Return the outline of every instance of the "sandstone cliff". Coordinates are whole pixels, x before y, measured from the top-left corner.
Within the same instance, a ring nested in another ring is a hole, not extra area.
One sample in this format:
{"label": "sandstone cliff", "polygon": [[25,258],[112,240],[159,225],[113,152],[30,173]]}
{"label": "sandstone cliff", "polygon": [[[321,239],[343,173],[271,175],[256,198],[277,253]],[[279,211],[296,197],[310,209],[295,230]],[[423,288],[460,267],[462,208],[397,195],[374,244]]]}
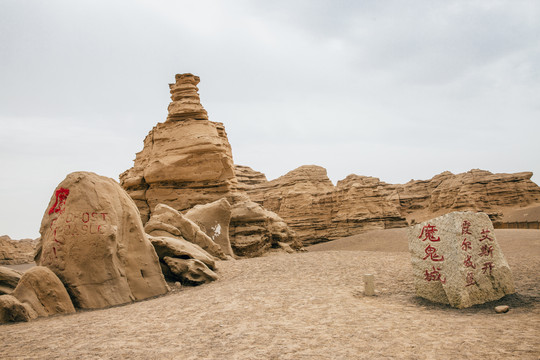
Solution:
{"label": "sandstone cliff", "polygon": [[540,187],[530,180],[533,172],[525,172],[510,174],[502,173],[496,174],[483,170],[474,169],[464,173],[455,175],[449,172],[445,172],[435,176],[430,180],[425,181],[413,180],[403,185],[399,185],[398,191],[402,214],[412,221],[412,218],[417,222],[426,220],[434,215],[441,215],[453,211],[481,211],[487,213],[492,220],[498,220],[508,211],[529,206],[540,203]]}
{"label": "sandstone cliff", "polygon": [[354,175],[349,175],[334,186],[329,179],[324,168],[312,165],[300,167],[275,180],[252,182],[252,178],[261,179],[260,173],[253,171],[250,175],[250,168],[242,167],[242,176],[238,178],[240,183],[247,181],[246,189],[252,200],[277,213],[294,229],[304,244],[311,244],[354,234],[366,229],[403,227],[411,223],[418,222],[456,210],[482,211],[488,213],[492,220],[496,220],[511,209],[524,207],[540,203],[540,187],[530,180],[532,173],[528,172],[513,174],[493,174],[487,171],[475,170],[455,175],[447,171],[428,180],[412,180],[408,183],[395,185],[381,182],[378,178]]}

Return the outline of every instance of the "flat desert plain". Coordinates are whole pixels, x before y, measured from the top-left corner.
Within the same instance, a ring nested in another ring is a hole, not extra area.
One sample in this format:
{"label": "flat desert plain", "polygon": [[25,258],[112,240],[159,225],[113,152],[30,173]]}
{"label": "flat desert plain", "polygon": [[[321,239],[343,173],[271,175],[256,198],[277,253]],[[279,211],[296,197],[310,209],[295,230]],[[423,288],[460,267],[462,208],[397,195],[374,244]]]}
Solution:
{"label": "flat desert plain", "polygon": [[[496,236],[513,271],[518,293],[494,302],[461,310],[428,302],[415,296],[405,228],[370,232],[310,247],[307,252],[291,254],[271,253],[264,257],[218,263],[219,281],[198,287],[177,289],[164,296],[124,306],[40,319],[34,321],[0,326],[0,358],[5,359],[540,359],[540,230],[496,230]],[[374,273],[377,296],[364,297],[362,274]],[[503,314],[494,313],[494,305],[510,305],[510,312]]]}

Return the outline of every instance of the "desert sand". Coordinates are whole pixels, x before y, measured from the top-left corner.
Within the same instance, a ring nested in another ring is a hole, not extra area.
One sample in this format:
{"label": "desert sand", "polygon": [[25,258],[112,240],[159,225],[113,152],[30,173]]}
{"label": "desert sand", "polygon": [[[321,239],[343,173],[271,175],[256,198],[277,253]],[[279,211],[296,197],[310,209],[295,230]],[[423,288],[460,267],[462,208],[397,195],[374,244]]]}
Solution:
{"label": "desert sand", "polygon": [[[497,238],[514,273],[517,293],[494,302],[462,310],[431,303],[415,296],[406,239],[406,228],[366,232],[359,235],[312,246],[307,252],[291,254],[271,253],[264,257],[242,260],[217,262],[219,280],[199,287],[176,289],[167,295],[128,305],[93,311],[81,311],[76,314],[42,318],[34,321],[0,326],[0,359],[340,359],[364,359],[385,358],[408,359],[540,359],[540,230],[496,230]],[[362,274],[374,273],[377,296],[364,297]],[[510,312],[503,314],[494,313],[493,307],[500,304],[510,305]]]}

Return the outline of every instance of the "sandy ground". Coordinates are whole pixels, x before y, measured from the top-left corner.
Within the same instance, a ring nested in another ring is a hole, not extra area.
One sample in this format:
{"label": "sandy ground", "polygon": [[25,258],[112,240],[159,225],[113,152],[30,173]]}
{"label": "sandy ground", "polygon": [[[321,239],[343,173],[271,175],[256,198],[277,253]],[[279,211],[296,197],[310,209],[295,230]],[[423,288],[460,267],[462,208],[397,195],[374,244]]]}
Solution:
{"label": "sandy ground", "polygon": [[[162,297],[119,307],[40,319],[34,321],[0,326],[0,358],[7,359],[375,359],[540,359],[540,230],[497,230],[496,234],[514,274],[518,293],[492,303],[461,310],[431,303],[415,297],[404,229],[371,232],[310,247],[308,252],[289,255],[278,253],[259,258],[218,263],[220,279],[213,283],[194,288],[185,288]],[[375,273],[378,296],[364,297],[362,275],[366,273]],[[506,303],[512,308],[507,314],[495,314],[493,306]]]}

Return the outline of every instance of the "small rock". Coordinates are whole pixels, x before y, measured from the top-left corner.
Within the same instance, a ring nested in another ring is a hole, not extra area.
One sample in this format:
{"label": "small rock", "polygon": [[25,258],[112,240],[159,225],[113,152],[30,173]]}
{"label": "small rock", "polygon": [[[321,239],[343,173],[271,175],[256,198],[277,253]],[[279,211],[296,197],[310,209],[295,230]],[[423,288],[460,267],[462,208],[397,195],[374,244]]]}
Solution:
{"label": "small rock", "polygon": [[278,241],[277,243],[279,247],[283,250],[288,253],[293,253],[295,252],[291,247],[289,244],[281,242]]}
{"label": "small rock", "polygon": [[499,305],[501,306],[496,306],[494,309],[496,313],[505,313],[509,311],[509,306],[507,305]]}

